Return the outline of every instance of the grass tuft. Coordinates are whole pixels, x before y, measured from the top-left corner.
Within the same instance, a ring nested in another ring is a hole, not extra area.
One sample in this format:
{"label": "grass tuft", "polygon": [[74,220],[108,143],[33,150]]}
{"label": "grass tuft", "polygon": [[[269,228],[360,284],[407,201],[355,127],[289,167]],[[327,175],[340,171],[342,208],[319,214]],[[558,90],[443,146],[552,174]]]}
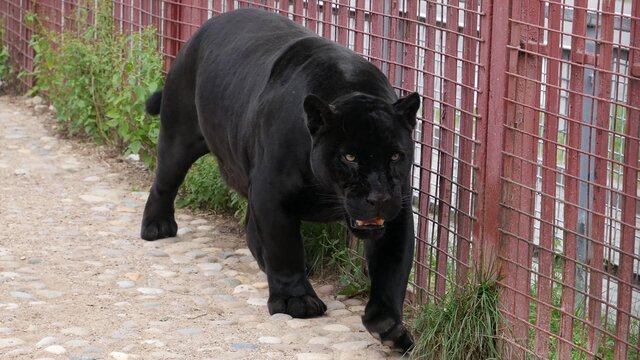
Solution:
{"label": "grass tuft", "polygon": [[475,272],[463,286],[447,294],[444,299],[436,301],[430,301],[420,307],[412,328],[417,338],[414,350],[411,355],[412,359],[471,360],[501,359],[497,337],[498,326],[504,321],[499,308],[499,288],[497,270]]}

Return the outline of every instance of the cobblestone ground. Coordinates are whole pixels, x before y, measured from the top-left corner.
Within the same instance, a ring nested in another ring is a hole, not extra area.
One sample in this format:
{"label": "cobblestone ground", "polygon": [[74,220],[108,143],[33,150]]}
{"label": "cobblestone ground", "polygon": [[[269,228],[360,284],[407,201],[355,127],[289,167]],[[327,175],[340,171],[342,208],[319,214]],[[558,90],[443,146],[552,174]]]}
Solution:
{"label": "cobblestone ground", "polygon": [[363,329],[360,319],[365,305],[358,299],[337,301],[332,285],[314,284],[329,309],[325,317],[303,320],[280,314],[269,316],[266,306],[267,290],[266,278],[246,248],[244,238],[229,226],[230,220],[178,211],[179,237],[146,243],[138,237],[140,220],[147,193],[134,190],[123,169],[101,159],[74,142],[57,138],[46,129],[48,114],[34,115],[33,106],[26,107],[24,98],[0,97],[0,358],[5,359],[293,359],[376,359],[399,356],[378,343]]}

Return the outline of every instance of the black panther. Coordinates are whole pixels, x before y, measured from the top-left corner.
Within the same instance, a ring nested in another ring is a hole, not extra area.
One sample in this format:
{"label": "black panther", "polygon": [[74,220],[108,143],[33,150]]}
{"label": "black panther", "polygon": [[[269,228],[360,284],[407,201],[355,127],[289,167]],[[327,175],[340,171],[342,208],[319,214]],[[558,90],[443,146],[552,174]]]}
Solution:
{"label": "black panther", "polygon": [[369,332],[386,344],[407,351],[412,345],[412,339],[402,321],[402,308],[413,256],[414,240],[410,179],[414,145],[412,137],[421,98],[415,93],[399,98],[383,73],[359,55],[340,45],[318,36],[284,17],[263,11],[246,9],[227,13],[208,20],[181,49],[168,74],[163,90],[152,95],[146,103],[147,112],[161,117],[156,176],[145,207],[141,230],[142,239],[153,240],[175,236],[174,201],[179,187],[192,163],[209,152],[214,153],[225,182],[249,201],[246,223],[247,244],[260,267],[267,275],[269,287],[268,309],[270,313],[285,313],[301,318],[320,316],[326,311],[326,305],[319,299],[307,278],[300,228],[301,221],[324,222],[343,220],[350,231],[365,242],[365,253],[371,284],[370,296],[362,320]]}

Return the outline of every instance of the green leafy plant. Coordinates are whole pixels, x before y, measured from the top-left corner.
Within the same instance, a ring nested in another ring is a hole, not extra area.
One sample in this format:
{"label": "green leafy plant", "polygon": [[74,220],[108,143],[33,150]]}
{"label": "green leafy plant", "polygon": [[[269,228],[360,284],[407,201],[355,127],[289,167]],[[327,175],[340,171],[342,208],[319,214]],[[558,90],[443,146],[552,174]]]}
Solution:
{"label": "green leafy plant", "polygon": [[[114,146],[128,154],[139,154],[146,164],[153,167],[158,133],[158,121],[144,113],[144,103],[147,96],[161,87],[163,79],[161,54],[157,50],[157,41],[154,28],[150,27],[140,32],[124,34],[115,29],[112,17],[112,2],[98,2],[97,8],[91,8],[92,1],[81,3],[75,21],[78,30],[59,32],[51,31],[41,25],[36,15],[30,14],[27,19],[35,30],[31,45],[35,51],[35,69],[31,75],[35,77],[36,85],[30,92],[46,96],[54,106],[59,123],[70,135],[84,135],[98,142]],[[95,10],[96,21],[88,23],[88,13]]]}
{"label": "green leafy plant", "polygon": [[0,80],[6,81],[8,77],[13,73],[12,68],[9,61],[9,47],[4,43],[5,33],[4,19],[0,17]]}
{"label": "green leafy plant", "polygon": [[504,321],[503,316],[499,308],[499,296],[498,273],[494,270],[470,272],[468,281],[459,288],[451,290],[443,299],[430,301],[419,307],[413,325],[413,329],[417,339],[411,355],[412,359],[471,360],[501,359],[498,342],[498,331],[500,324]]}

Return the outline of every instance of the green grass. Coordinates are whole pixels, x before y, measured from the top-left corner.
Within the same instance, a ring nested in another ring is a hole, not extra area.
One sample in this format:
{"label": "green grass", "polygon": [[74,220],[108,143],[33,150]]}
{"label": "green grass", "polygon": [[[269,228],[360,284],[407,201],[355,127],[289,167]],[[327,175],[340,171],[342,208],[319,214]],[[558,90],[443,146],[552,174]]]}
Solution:
{"label": "green grass", "polygon": [[442,299],[425,303],[418,310],[413,325],[413,330],[416,335],[416,343],[411,355],[412,359],[456,360],[461,359],[470,360],[501,359],[497,338],[498,328],[504,320],[499,308],[499,285],[496,271],[491,270],[487,272],[472,271],[466,283],[459,288],[451,291]]}
{"label": "green grass", "polygon": [[[578,348],[588,349],[588,333],[591,329],[587,324],[585,302],[577,302],[574,308],[573,314],[577,319],[573,319],[573,330],[571,341],[577,348],[572,348],[571,353],[571,360],[586,359],[592,359]],[[554,281],[552,285],[551,298],[551,304],[553,307],[550,312],[550,323],[549,332],[560,337],[560,328],[563,314],[560,310],[563,290],[561,283],[561,270],[558,266],[554,271]],[[638,350],[638,337],[640,329],[640,323],[636,320],[632,319],[630,327],[630,333],[628,339],[631,346],[629,347],[628,358],[633,359],[640,357]],[[610,335],[605,335],[605,340],[600,343],[598,350],[598,359],[607,360],[613,360],[613,356],[616,344]],[[604,314],[600,323],[595,325],[602,328],[604,323],[606,325],[605,330],[610,334],[616,334],[615,319],[610,318],[607,322]],[[556,337],[550,337],[548,359],[557,359],[558,345],[558,341]],[[531,301],[530,306],[529,323],[536,324],[537,301]],[[531,350],[534,344],[535,332],[533,328],[529,332],[528,346]],[[531,297],[537,298],[537,283],[531,288]]]}

